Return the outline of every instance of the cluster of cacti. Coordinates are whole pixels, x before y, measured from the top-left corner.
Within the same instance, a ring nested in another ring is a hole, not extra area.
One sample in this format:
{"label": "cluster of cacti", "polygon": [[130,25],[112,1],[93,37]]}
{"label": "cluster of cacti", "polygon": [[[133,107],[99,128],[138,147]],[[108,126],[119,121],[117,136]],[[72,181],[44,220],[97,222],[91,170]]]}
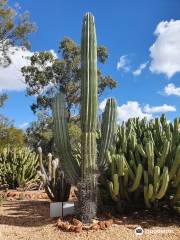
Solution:
{"label": "cluster of cacti", "polygon": [[33,152],[29,149],[24,147],[25,148],[16,148],[10,149],[12,148],[8,147],[3,149],[3,150],[0,154],[0,185],[7,184],[8,184],[10,188],[24,187],[29,183],[36,180],[38,178],[37,173],[38,160],[38,156]]}
{"label": "cluster of cacti", "polygon": [[154,120],[148,121],[145,118],[141,120],[137,118],[135,119],[130,119],[125,123],[118,127],[115,144],[107,154],[108,156],[111,168],[111,180],[109,183],[109,189],[112,197],[116,202],[121,203],[125,200],[126,201],[139,200],[144,196],[144,202],[148,208],[157,207],[161,199],[173,205],[177,204],[180,199],[180,120],[176,118],[173,123],[168,123],[164,115],[161,117]]}
{"label": "cluster of cacti", "polygon": [[[51,153],[48,154],[48,166],[46,167],[44,167],[43,160],[43,156],[41,147],[38,147],[39,159],[39,166],[40,170],[38,172],[39,176],[40,176],[47,194],[52,201],[57,202],[63,202],[68,200],[70,192],[71,185],[65,181],[64,174],[60,167],[59,160],[60,159],[55,158],[54,160],[53,157]],[[46,170],[47,167],[47,172]]]}
{"label": "cluster of cacti", "polygon": [[116,118],[116,102],[112,99],[108,99],[105,111],[103,115],[102,134],[101,142],[97,145],[101,147],[98,152],[96,143],[97,133],[97,110],[98,106],[97,95],[98,89],[97,66],[97,57],[96,34],[94,21],[94,17],[89,13],[87,13],[84,18],[83,23],[81,43],[81,123],[81,150],[78,155],[74,155],[70,144],[67,125],[67,116],[63,92],[57,95],[52,103],[54,123],[54,134],[55,142],[61,165],[64,171],[66,179],[69,183],[78,186],[79,191],[78,195],[80,206],[79,210],[81,218],[83,222],[89,222],[96,215],[97,181],[96,177],[98,168],[102,171],[105,169],[106,163],[106,152],[111,144],[112,138],[115,132]]}

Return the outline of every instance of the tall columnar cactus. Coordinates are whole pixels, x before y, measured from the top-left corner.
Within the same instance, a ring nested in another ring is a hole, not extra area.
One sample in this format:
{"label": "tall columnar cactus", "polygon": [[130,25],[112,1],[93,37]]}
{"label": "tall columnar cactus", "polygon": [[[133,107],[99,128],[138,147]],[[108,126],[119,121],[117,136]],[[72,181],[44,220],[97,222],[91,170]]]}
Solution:
{"label": "tall columnar cactus", "polygon": [[97,53],[96,32],[95,27],[94,18],[91,14],[87,13],[84,18],[83,23],[81,41],[81,116],[80,114],[81,122],[81,182],[79,183],[79,187],[80,193],[79,193],[81,208],[81,216],[83,221],[89,221],[92,217],[96,216],[96,188],[97,154],[96,141],[97,119],[97,110],[98,106],[97,97],[98,84],[97,73]]}
{"label": "tall columnar cactus", "polygon": [[57,94],[52,103],[53,116],[54,120],[54,136],[57,152],[59,156],[60,163],[65,173],[66,180],[71,184],[77,185],[79,190],[78,193],[78,197],[80,206],[79,211],[82,222],[90,222],[92,218],[96,216],[96,202],[97,194],[96,187],[97,181],[96,177],[98,170],[102,172],[107,168],[107,151],[112,143],[116,128],[116,102],[112,99],[108,99],[102,121],[102,134],[99,145],[97,147],[97,120],[98,98],[97,54],[96,33],[94,19],[91,13],[87,13],[83,20],[81,43],[81,115],[80,113],[81,121],[81,157],[73,154],[68,133],[66,113],[65,103],[63,93]]}
{"label": "tall columnar cactus", "polygon": [[71,185],[68,183],[66,181],[64,177],[64,173],[60,168],[59,163],[59,159],[53,159],[51,153],[48,154],[48,163],[47,172],[46,170],[43,163],[43,158],[42,151],[41,147],[38,147],[39,159],[39,165],[40,169],[38,172],[39,176],[40,176],[45,188],[47,194],[51,201],[58,202],[63,202],[68,200],[70,192]]}

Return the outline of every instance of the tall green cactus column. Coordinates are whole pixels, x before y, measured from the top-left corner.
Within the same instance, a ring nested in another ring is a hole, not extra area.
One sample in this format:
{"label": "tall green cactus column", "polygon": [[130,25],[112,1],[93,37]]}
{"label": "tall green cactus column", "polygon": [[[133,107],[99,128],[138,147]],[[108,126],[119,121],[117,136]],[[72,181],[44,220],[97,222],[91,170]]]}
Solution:
{"label": "tall green cactus column", "polygon": [[97,156],[96,151],[96,138],[97,118],[98,98],[97,93],[98,89],[97,70],[97,57],[96,34],[95,25],[94,21],[94,17],[88,12],[84,17],[83,23],[81,43],[81,108],[81,129],[82,133],[81,138],[81,157],[82,161],[81,166],[81,181],[79,184],[79,191],[81,218],[83,222],[90,222],[92,218],[96,216],[96,164],[96,160]]}

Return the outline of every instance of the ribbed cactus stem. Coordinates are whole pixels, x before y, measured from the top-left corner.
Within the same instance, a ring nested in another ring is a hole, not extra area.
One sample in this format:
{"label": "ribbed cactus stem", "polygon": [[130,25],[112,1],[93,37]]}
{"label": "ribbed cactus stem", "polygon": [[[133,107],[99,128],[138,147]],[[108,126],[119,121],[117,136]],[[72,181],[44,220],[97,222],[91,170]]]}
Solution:
{"label": "ribbed cactus stem", "polygon": [[148,160],[148,171],[149,175],[153,176],[154,166],[154,149],[153,142],[151,141],[147,143],[145,149],[146,147],[146,152]]}
{"label": "ribbed cactus stem", "polygon": [[51,180],[52,174],[52,154],[50,153],[48,153],[48,174],[49,180]]}
{"label": "ribbed cactus stem", "polygon": [[98,161],[99,169],[103,171],[107,164],[107,161],[106,154],[112,144],[114,135],[116,131],[116,121],[117,121],[116,117],[117,113],[116,114],[117,109],[116,102],[114,99],[111,98],[107,100],[104,112],[103,114],[101,132],[102,136],[101,137],[101,141],[99,153],[99,157]]}
{"label": "ribbed cactus stem", "polygon": [[169,175],[170,179],[171,180],[174,176],[178,168],[179,166],[180,168],[180,144],[177,148],[175,158],[171,168],[170,171]]}
{"label": "ribbed cactus stem", "polygon": [[161,180],[162,182],[159,192],[157,193],[155,197],[158,199],[161,199],[165,194],[168,187],[169,179],[168,168],[166,167],[164,167],[162,175],[162,180]]}
{"label": "ribbed cactus stem", "polygon": [[[81,218],[83,222],[90,222],[92,218],[96,216],[96,172],[97,168],[96,163],[97,154],[96,145],[97,115],[98,101],[98,90],[97,67],[97,54],[96,33],[94,19],[93,14],[87,13],[84,17],[83,22],[81,42],[81,116],[81,173],[82,191],[85,191],[81,194]],[[85,190],[85,185],[87,186]],[[81,185],[80,190],[81,192]]]}
{"label": "ribbed cactus stem", "polygon": [[74,157],[72,153],[71,147],[68,130],[67,119],[67,112],[65,106],[65,102],[63,93],[59,93],[54,99],[52,103],[53,116],[54,124],[54,135],[55,143],[58,155],[61,160],[61,164],[65,173],[66,180],[70,183],[76,185],[79,180],[80,171],[78,163]]}
{"label": "ribbed cactus stem", "polygon": [[113,200],[118,201],[119,201],[119,179],[118,174],[113,174],[112,179],[113,181],[111,182],[110,180],[109,184],[109,188],[111,196],[113,199]]}
{"label": "ribbed cactus stem", "polygon": [[154,171],[154,193],[156,194],[158,190],[160,181],[160,167],[159,166],[155,166]]}
{"label": "ribbed cactus stem", "polygon": [[142,164],[138,164],[137,171],[136,172],[136,176],[134,181],[132,185],[129,189],[130,192],[132,192],[136,190],[139,186],[141,179],[143,171],[143,167]]}

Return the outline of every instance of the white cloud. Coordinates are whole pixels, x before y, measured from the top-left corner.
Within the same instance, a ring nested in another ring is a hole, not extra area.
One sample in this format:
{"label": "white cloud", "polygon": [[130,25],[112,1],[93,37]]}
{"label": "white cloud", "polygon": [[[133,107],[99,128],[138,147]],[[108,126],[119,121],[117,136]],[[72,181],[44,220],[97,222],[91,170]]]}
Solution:
{"label": "white cloud", "polygon": [[173,83],[168,84],[166,87],[165,85],[164,92],[165,94],[169,96],[171,95],[180,96],[180,87],[176,87]]}
{"label": "white cloud", "polygon": [[28,61],[27,57],[31,57],[33,53],[24,48],[16,47],[11,47],[8,55],[9,55],[10,58],[12,62],[9,66],[4,68],[5,67],[0,66],[0,90],[9,90],[9,91],[13,90],[20,91],[25,89],[25,85],[22,74],[21,73],[21,68],[24,66],[29,64],[29,59]]}
{"label": "white cloud", "polygon": [[146,67],[148,63],[149,62],[145,62],[145,63],[140,64],[138,68],[134,71],[132,72],[134,76],[139,76]]}
{"label": "white cloud", "polygon": [[[153,119],[151,118],[156,117],[154,114],[161,113],[169,112],[173,112],[177,110],[176,109],[174,106],[167,105],[165,104],[160,106],[156,106],[150,107],[149,104],[148,104],[143,107],[136,101],[128,101],[127,103],[119,106],[117,106],[117,118],[118,122],[126,121],[130,118],[138,117],[141,119],[145,117],[148,119]],[[105,108],[106,103],[107,99],[105,99],[100,103],[99,108],[102,112]]]}
{"label": "white cloud", "polygon": [[99,108],[102,112],[104,110],[106,105],[107,99],[106,97],[99,105]]}
{"label": "white cloud", "polygon": [[[117,107],[117,118],[118,122],[120,122],[128,120],[129,118],[138,117],[141,119],[145,117],[149,118],[148,119],[152,118],[152,114],[144,113],[140,105],[137,101],[128,101],[127,103]],[[102,111],[104,110],[107,99],[105,99],[100,103],[99,107]]]}
{"label": "white cloud", "polygon": [[24,129],[26,129],[28,127],[29,123],[27,122],[21,124],[20,123],[19,128]]}
{"label": "white cloud", "polygon": [[120,122],[128,120],[130,118],[139,117],[141,119],[145,117],[149,118],[148,119],[152,118],[152,115],[147,113],[144,113],[140,105],[137,101],[128,101],[127,103],[117,107],[117,109],[118,121]]}
{"label": "white cloud", "polygon": [[[21,72],[21,68],[24,66],[28,66],[30,64],[30,60],[29,59],[34,53],[30,51],[23,47],[11,47],[8,55],[10,58],[12,62],[9,66],[4,68],[5,67],[0,66],[0,91],[4,90],[11,91],[20,91],[24,90],[26,86],[25,85],[24,79]],[[56,53],[52,50],[49,51],[54,55],[55,59],[57,57]]]}
{"label": "white cloud", "polygon": [[122,55],[119,60],[117,64],[117,70],[122,70],[126,72],[130,71],[130,67],[128,57],[127,55]]}
{"label": "white cloud", "polygon": [[170,78],[175,74],[179,72],[180,72],[180,20],[173,20],[169,21],[163,21],[158,24],[154,33],[157,37],[155,42],[154,43],[150,48],[150,55],[152,59],[150,66],[150,68],[151,72],[156,73],[161,73],[165,74],[168,78]]}
{"label": "white cloud", "polygon": [[144,108],[143,110],[145,110],[143,111],[149,114],[156,113],[163,113],[170,112],[174,112],[176,111],[176,107],[174,106],[169,105],[165,104],[164,104],[160,106],[149,106],[149,104],[147,104]]}

